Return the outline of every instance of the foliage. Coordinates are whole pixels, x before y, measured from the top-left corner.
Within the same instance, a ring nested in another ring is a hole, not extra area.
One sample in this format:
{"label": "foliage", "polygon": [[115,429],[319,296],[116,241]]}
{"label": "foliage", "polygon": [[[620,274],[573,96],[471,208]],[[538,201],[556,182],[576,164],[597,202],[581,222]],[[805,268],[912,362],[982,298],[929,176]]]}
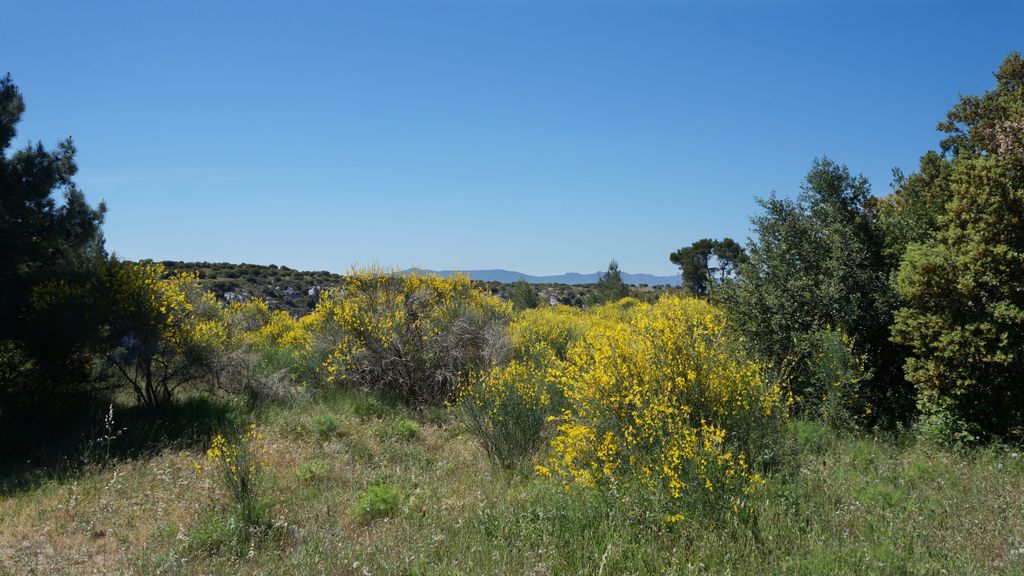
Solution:
{"label": "foliage", "polygon": [[805,336],[800,344],[802,349],[807,350],[810,368],[808,385],[803,396],[794,398],[794,402],[801,412],[837,429],[849,429],[865,423],[873,409],[864,399],[860,389],[867,376],[864,367],[865,359],[855,353],[855,346],[848,335],[832,330],[823,330]]}
{"label": "foliage", "polygon": [[[227,494],[230,500],[229,510],[231,517],[239,522],[242,536],[247,536],[254,531],[264,531],[270,527],[270,511],[268,503],[262,496],[265,481],[266,451],[262,434],[254,422],[247,430],[243,438],[237,443],[230,442],[220,434],[215,435],[207,452],[207,467],[219,478],[221,486]],[[196,470],[202,472],[205,468],[200,464],[196,464]]]}
{"label": "foliage", "polygon": [[[905,365],[907,378],[916,385],[924,431],[941,442],[959,442],[1017,433],[1024,424],[1024,389],[1019,381],[1024,364],[1020,351],[1024,346],[1024,299],[1020,287],[1024,272],[1024,149],[1021,136],[1024,125],[1024,57],[1011,53],[996,74],[997,87],[981,96],[964,96],[938,127],[948,135],[941,145],[948,158],[933,154],[924,158],[916,188],[905,187],[896,194],[904,205],[897,215],[921,213],[934,214],[923,227],[929,232],[913,237],[903,256],[895,283],[904,305],[896,314],[893,339],[910,347],[911,354]],[[932,207],[941,203],[942,211]]]}
{"label": "foliage", "polygon": [[669,260],[681,268],[684,289],[697,296],[706,296],[714,284],[722,284],[734,278],[738,272],[740,266],[746,259],[746,254],[742,246],[732,239],[727,237],[722,240],[704,239],[695,242],[690,246],[681,248],[670,255]]}
{"label": "foliage", "polygon": [[389,407],[374,396],[369,394],[361,394],[353,399],[351,408],[354,415],[361,419],[378,419],[386,416],[389,411]]}
{"label": "foliage", "polygon": [[338,432],[341,428],[341,421],[330,413],[318,415],[314,421],[314,427],[317,434],[320,438],[327,438]]}
{"label": "foliage", "polygon": [[221,309],[212,296],[201,289],[194,275],[180,274],[165,278],[162,266],[149,263],[134,263],[111,258],[106,267],[104,280],[110,302],[109,317],[110,360],[126,382],[130,384],[138,402],[149,407],[167,406],[176,389],[209,373],[215,354],[226,346],[228,336],[221,318]]}
{"label": "foliage", "polygon": [[1018,284],[1024,276],[1024,180],[997,158],[954,159],[951,176],[953,198],[934,238],[925,244],[912,244],[904,257],[896,284],[907,305],[897,313],[894,337],[914,351],[906,365],[907,377],[919,387],[919,404],[926,426],[943,440],[968,439],[989,434],[1005,435],[1024,423],[1020,408],[1024,403],[1024,390],[1019,379],[1024,366],[1024,301]]}
{"label": "foliage", "polygon": [[568,306],[558,306],[521,312],[508,326],[510,353],[515,357],[521,360],[529,359],[534,351],[542,351],[547,348],[558,359],[564,360],[571,345],[577,341],[586,331],[589,325],[592,312],[587,312]]}
{"label": "foliage", "polygon": [[330,475],[331,469],[330,463],[322,459],[317,459],[312,461],[300,464],[296,471],[297,476],[304,482],[309,483],[322,481]]}
{"label": "foliage", "polygon": [[396,513],[401,502],[400,492],[397,487],[384,484],[369,486],[359,497],[355,505],[355,513],[358,519],[364,522],[392,516]]}
{"label": "foliage", "polygon": [[395,436],[402,440],[408,441],[414,439],[419,434],[420,428],[416,421],[403,418],[398,420],[394,424],[393,429]]}
{"label": "foliage", "polygon": [[92,381],[90,359],[97,349],[102,319],[97,313],[96,269],[105,258],[101,228],[105,208],[102,203],[94,209],[74,183],[76,150],[70,138],[59,143],[55,150],[48,150],[39,142],[8,154],[26,103],[9,74],[0,79],[0,254],[0,411],[11,417],[14,406],[47,405],[68,400]]}
{"label": "foliage", "polygon": [[438,405],[448,400],[460,380],[484,365],[488,327],[507,320],[511,306],[494,296],[475,290],[467,277],[460,275],[444,278],[414,274],[400,275],[377,270],[355,271],[347,277],[340,292],[325,294],[315,310],[303,320],[315,339],[325,342],[330,352],[323,362],[327,381],[378,393],[383,397],[401,401],[408,405]]}
{"label": "foliage", "polygon": [[604,307],[585,312],[564,306],[522,311],[508,327],[508,352],[499,356],[485,372],[467,381],[460,390],[458,412],[469,433],[477,439],[494,465],[507,470],[519,470],[545,442],[550,427],[547,423],[565,404],[555,376],[569,349],[586,331],[588,326]]}
{"label": "foliage", "polygon": [[612,258],[607,270],[598,281],[593,291],[588,298],[588,305],[597,305],[609,302],[614,302],[629,295],[629,290],[622,279],[617,262]]}
{"label": "foliage", "polygon": [[459,412],[468,430],[480,443],[491,460],[495,465],[508,470],[518,470],[543,445],[545,438],[543,434],[548,417],[552,414],[555,394],[549,374],[553,363],[541,358],[532,358],[528,360],[512,359],[509,363],[495,367],[465,387],[459,400]]}
{"label": "foliage", "polygon": [[885,243],[885,254],[888,269],[898,270],[900,261],[909,245],[924,242],[931,238],[950,199],[949,181],[950,161],[935,151],[930,151],[921,157],[918,171],[908,176],[896,171],[892,193],[875,201],[879,224],[883,231]]}
{"label": "foliage", "polygon": [[773,197],[758,200],[765,212],[753,218],[757,240],[748,245],[749,260],[740,266],[740,279],[720,292],[718,300],[761,358],[787,371],[795,396],[806,399],[818,389],[813,334],[833,330],[849,336],[854,345],[853,355],[864,359],[865,380],[860,388],[864,401],[878,408],[874,415],[890,422],[906,419],[912,410],[913,394],[901,375],[902,350],[890,343],[889,337],[896,297],[889,281],[892,261],[885,256],[883,237],[868,182],[863,176],[852,176],[846,167],[824,158],[814,163],[796,200]]}
{"label": "foliage", "polygon": [[512,304],[514,310],[519,311],[526,309],[537,308],[540,304],[540,298],[537,289],[522,278],[513,283],[509,291],[509,295],[508,299]]}
{"label": "foliage", "polygon": [[602,486],[616,491],[637,483],[659,499],[674,519],[695,499],[710,498],[728,502],[735,508],[746,505],[745,498],[764,481],[759,472],[773,456],[771,446],[786,415],[786,397],[779,386],[769,381],[764,366],[747,360],[726,331],[724,314],[707,303],[689,298],[667,297],[654,304],[636,304],[629,309],[623,321],[596,321],[570,352],[557,378],[569,405],[558,419],[558,434],[552,441],[553,455],[547,466],[537,468],[540,474],[556,474],[569,481],[586,486]]}

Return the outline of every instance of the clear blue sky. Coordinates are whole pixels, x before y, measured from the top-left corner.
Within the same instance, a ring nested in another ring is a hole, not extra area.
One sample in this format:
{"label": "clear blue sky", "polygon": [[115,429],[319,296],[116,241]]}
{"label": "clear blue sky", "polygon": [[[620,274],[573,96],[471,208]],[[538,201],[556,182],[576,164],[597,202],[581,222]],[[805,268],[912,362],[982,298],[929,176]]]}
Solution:
{"label": "clear blue sky", "polygon": [[1024,2],[852,1],[430,0],[344,2],[0,0],[0,73],[9,70],[28,104],[16,143],[40,140],[49,146],[70,134],[79,148],[79,184],[92,201],[107,200],[107,247],[125,257],[285,264],[296,268],[344,271],[354,264],[435,268],[506,268],[537,274],[602,270],[614,256],[625,271],[673,274],[667,253],[704,236],[747,238],[756,195],[793,195],[815,156],[826,155],[869,177],[877,194],[888,193],[891,168],[913,169],[919,156],[939,141],[934,126],[960,94],[980,93],[993,85],[992,73],[1010,50],[1024,50]]}

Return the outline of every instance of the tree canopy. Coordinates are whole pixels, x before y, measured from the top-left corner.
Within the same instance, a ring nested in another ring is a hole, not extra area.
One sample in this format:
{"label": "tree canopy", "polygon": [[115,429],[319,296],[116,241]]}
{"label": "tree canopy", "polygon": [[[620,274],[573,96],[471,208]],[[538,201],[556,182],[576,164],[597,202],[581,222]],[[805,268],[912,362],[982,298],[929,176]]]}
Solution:
{"label": "tree canopy", "polygon": [[739,267],[746,259],[746,253],[742,245],[728,237],[720,240],[706,238],[697,241],[670,254],[669,258],[671,262],[679,266],[682,274],[683,286],[693,294],[699,296],[706,296],[714,284],[722,284],[734,278],[739,271]]}
{"label": "tree canopy", "polygon": [[24,99],[9,74],[0,80],[0,366],[0,396],[18,394],[27,397],[41,396],[44,390],[83,379],[84,363],[79,357],[94,340],[97,330],[92,287],[94,266],[105,258],[101,228],[105,206],[91,207],[72,179],[76,172],[75,148],[70,138],[59,143],[55,149],[48,149],[41,143],[30,143],[11,153],[18,124],[25,109]]}
{"label": "tree canopy", "polygon": [[1020,376],[1024,369],[1024,291],[1020,288],[1024,273],[1024,59],[1018,54],[1009,55],[996,74],[997,87],[981,96],[964,96],[938,127],[947,135],[942,144],[943,157],[933,153],[922,158],[920,171],[897,190],[892,220],[898,223],[922,221],[919,233],[909,235],[895,283],[903,302],[896,315],[892,338],[912,350],[905,366],[907,378],[915,385],[926,430],[943,439],[969,440],[986,435],[1004,436],[1024,424],[1020,407],[1024,404],[1024,388]]}

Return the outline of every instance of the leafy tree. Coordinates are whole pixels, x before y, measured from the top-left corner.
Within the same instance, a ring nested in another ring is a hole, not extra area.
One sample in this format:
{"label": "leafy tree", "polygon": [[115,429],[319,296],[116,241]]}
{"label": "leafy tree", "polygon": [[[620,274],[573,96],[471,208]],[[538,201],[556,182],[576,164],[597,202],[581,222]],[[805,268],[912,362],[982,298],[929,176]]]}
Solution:
{"label": "leafy tree", "polygon": [[96,267],[105,257],[101,229],[104,206],[91,207],[72,180],[77,169],[74,161],[75,149],[70,138],[62,142],[53,150],[47,150],[41,143],[31,144],[9,154],[25,104],[20,92],[8,75],[0,79],[0,406],[10,404],[15,396],[37,402],[61,395],[66,387],[77,385],[87,379],[89,354],[99,331],[92,299],[97,295],[92,290]]}
{"label": "leafy tree", "polygon": [[509,299],[517,312],[526,309],[537,308],[540,304],[540,298],[537,289],[522,278],[513,283],[510,290]]}
{"label": "leafy tree", "polygon": [[[938,127],[948,136],[942,141],[943,158],[936,153],[922,160],[919,190],[901,189],[903,208],[894,215],[894,221],[909,220],[921,212],[933,214],[905,250],[895,284],[904,303],[896,315],[892,338],[912,349],[906,364],[906,377],[918,387],[918,404],[925,430],[943,441],[967,440],[990,435],[1003,436],[1024,425],[1024,387],[1019,376],[1024,370],[1024,208],[1024,58],[1015,53],[1006,58],[996,75],[997,87],[983,95],[963,97]],[[943,205],[937,211],[930,202]]]}
{"label": "leafy tree", "polygon": [[819,334],[834,331],[850,337],[852,357],[866,357],[867,384],[862,398],[889,416],[902,417],[911,406],[910,396],[899,370],[899,350],[888,341],[893,299],[889,282],[889,271],[883,253],[884,246],[868,181],[829,159],[815,160],[795,201],[772,196],[758,201],[764,212],[752,219],[757,236],[748,246],[749,259],[740,265],[739,280],[722,293],[722,301],[758,353],[772,361],[786,363],[795,393],[805,406],[815,405],[826,392],[815,375],[814,362],[821,352],[815,343],[823,341]]}
{"label": "leafy tree", "polygon": [[593,305],[598,305],[603,303],[616,301],[629,295],[629,290],[623,281],[616,260],[612,259],[607,270],[598,281],[594,290],[588,298],[588,304]]}

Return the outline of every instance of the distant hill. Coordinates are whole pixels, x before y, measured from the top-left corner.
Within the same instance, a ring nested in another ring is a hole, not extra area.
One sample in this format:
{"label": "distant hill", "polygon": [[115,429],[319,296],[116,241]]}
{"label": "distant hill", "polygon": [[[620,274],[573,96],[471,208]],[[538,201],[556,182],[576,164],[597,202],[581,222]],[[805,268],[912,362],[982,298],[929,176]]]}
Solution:
{"label": "distant hill", "polygon": [[[595,284],[604,272],[585,273],[569,273],[558,275],[542,276],[530,275],[519,272],[500,269],[489,269],[487,270],[464,270],[459,272],[469,275],[471,279],[483,282],[511,283],[523,278],[527,283],[538,284]],[[680,275],[666,276],[660,276],[648,274],[633,274],[622,272],[623,281],[627,284],[638,285],[644,284],[652,286],[659,285],[665,285],[678,286],[682,284]],[[434,271],[419,269],[409,269],[404,272],[416,271],[436,274],[445,277],[458,272],[453,270]]]}

